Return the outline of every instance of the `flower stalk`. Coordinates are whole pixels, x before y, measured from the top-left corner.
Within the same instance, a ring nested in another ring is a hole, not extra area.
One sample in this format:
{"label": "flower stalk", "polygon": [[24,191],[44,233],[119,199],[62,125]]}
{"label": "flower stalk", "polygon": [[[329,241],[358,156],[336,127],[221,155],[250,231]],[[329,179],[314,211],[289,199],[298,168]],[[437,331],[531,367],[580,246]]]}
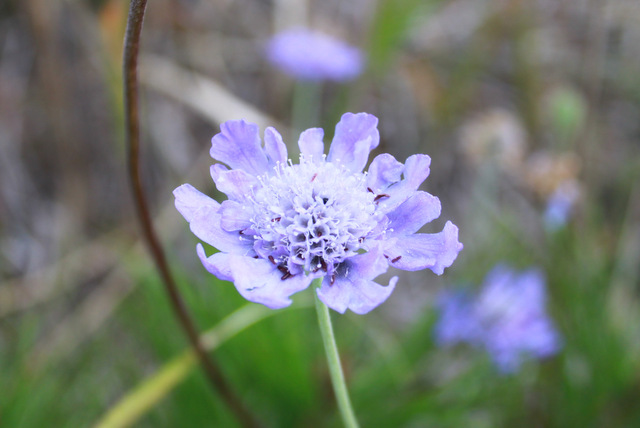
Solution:
{"label": "flower stalk", "polygon": [[319,82],[310,82],[302,81],[295,84],[293,95],[292,112],[292,132],[299,133],[310,127],[317,126],[320,122],[320,102],[322,90],[322,84]]}
{"label": "flower stalk", "polygon": [[244,427],[255,427],[259,426],[223,377],[221,371],[211,358],[200,341],[198,331],[181,297],[174,277],[171,272],[163,249],[152,222],[151,215],[141,181],[140,162],[140,136],[138,94],[138,62],[139,44],[147,0],[131,0],[124,43],[123,62],[125,113],[125,135],[127,146],[129,178],[137,214],[143,231],[143,238],[148,247],[167,292],[174,312],[195,352],[207,377],[215,390],[219,391],[221,396]]}
{"label": "flower stalk", "polygon": [[322,338],[328,363],[331,381],[338,406],[345,427],[350,428],[355,428],[359,427],[349,396],[333,330],[330,315],[328,308],[319,298],[315,290],[321,286],[323,278],[315,279],[312,287],[315,297],[315,304]]}

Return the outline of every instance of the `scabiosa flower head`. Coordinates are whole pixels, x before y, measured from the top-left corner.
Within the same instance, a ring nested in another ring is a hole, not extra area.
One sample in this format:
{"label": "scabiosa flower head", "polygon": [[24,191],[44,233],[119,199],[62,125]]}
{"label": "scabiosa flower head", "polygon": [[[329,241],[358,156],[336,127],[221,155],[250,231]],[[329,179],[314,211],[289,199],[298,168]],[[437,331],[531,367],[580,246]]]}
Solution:
{"label": "scabiosa flower head", "polygon": [[301,80],[314,81],[326,80],[341,81],[351,80],[358,76],[362,71],[364,63],[364,59],[360,50],[330,36],[302,28],[296,28],[278,34],[271,39],[267,46],[266,54],[269,61],[288,75]]}
{"label": "scabiosa flower head", "polygon": [[328,306],[343,314],[347,309],[360,314],[368,312],[383,302],[392,292],[397,281],[394,276],[386,287],[372,281],[391,266],[410,271],[428,268],[438,274],[453,263],[463,245],[458,242],[458,228],[449,221],[439,234],[416,233],[423,225],[440,216],[440,202],[436,197],[417,189],[429,174],[430,157],[423,155],[410,156],[403,165],[388,154],[379,155],[371,163],[368,173],[363,173],[370,151],[378,145],[377,117],[364,113],[346,113],[338,123],[328,155],[324,154],[323,129],[310,128],[301,134],[298,144],[301,152],[299,165],[287,159],[287,150],[280,135],[271,127],[266,129],[263,147],[257,125],[241,121],[230,121],[221,125],[221,132],[212,138],[211,157],[228,165],[213,164],[211,174],[217,188],[229,197],[220,204],[186,183],[175,190],[176,207],[189,223],[193,234],[220,251],[208,257],[199,243],[197,252],[205,268],[220,279],[233,281],[239,292],[248,300],[276,308],[288,306],[292,294],[306,288],[314,278],[325,277],[317,295]]}
{"label": "scabiosa flower head", "polygon": [[489,273],[479,294],[474,298],[458,293],[446,293],[440,300],[440,318],[435,328],[436,341],[443,345],[465,342],[478,346],[482,346],[488,351],[499,370],[507,373],[517,371],[524,356],[543,358],[553,355],[559,351],[561,345],[559,336],[545,309],[545,281],[540,271],[533,269],[518,273],[500,264]]}

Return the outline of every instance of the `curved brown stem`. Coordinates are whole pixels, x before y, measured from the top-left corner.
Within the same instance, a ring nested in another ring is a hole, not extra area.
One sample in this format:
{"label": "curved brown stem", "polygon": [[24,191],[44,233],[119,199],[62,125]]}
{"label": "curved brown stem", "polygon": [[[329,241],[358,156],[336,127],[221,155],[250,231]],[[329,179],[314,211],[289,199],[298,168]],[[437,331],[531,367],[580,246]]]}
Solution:
{"label": "curved brown stem", "polygon": [[223,399],[229,408],[245,427],[258,427],[258,425],[232,390],[222,375],[220,370],[207,353],[200,341],[198,332],[179,293],[177,286],[154,228],[141,181],[139,151],[140,142],[139,131],[138,84],[137,68],[140,37],[147,0],[131,0],[125,37],[123,62],[125,109],[125,129],[127,145],[129,178],[138,217],[142,226],[143,236],[167,291],[172,307],[179,322],[196,352],[206,375],[215,390],[219,391]]}

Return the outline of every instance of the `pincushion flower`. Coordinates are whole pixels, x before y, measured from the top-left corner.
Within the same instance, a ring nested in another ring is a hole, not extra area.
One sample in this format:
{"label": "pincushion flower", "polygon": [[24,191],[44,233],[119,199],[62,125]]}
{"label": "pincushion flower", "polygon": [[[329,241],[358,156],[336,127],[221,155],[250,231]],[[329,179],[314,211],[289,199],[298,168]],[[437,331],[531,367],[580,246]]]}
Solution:
{"label": "pincushion flower", "polygon": [[358,76],[362,71],[364,63],[364,59],[360,50],[328,35],[302,28],[296,28],[275,35],[268,44],[266,50],[266,56],[272,64],[290,76],[301,80],[310,81],[330,80],[337,81],[346,81],[351,80]]}
{"label": "pincushion flower", "polygon": [[532,269],[519,273],[503,265],[498,265],[487,275],[480,293],[474,297],[454,292],[445,293],[439,302],[440,310],[440,318],[435,328],[435,337],[440,344],[447,345],[464,342],[485,348],[500,371],[507,373],[517,371],[525,357],[543,358],[551,356],[558,352],[561,346],[560,337],[552,321],[546,312],[545,279],[540,271]]}
{"label": "pincushion flower", "polygon": [[317,295],[327,306],[341,313],[348,309],[359,314],[367,313],[387,299],[396,285],[397,277],[392,278],[386,287],[373,281],[390,267],[412,271],[428,268],[438,274],[453,263],[463,245],[458,242],[458,228],[449,221],[438,234],[415,233],[425,224],[439,217],[441,208],[438,198],[417,189],[429,174],[430,157],[420,154],[409,157],[404,165],[386,153],[373,158],[367,174],[362,172],[370,153],[379,143],[376,116],[364,113],[346,113],[338,123],[328,154],[324,154],[323,129],[310,128],[301,134],[298,142],[301,153],[299,164],[293,164],[280,134],[273,127],[266,128],[263,146],[256,125],[242,121],[229,121],[221,125],[221,132],[212,138],[211,156],[221,162],[211,166],[211,175],[218,189],[229,197],[220,204],[186,183],[174,191],[176,207],[189,223],[192,232],[200,239],[218,249],[217,253],[207,256],[202,245],[197,244],[197,253],[206,270],[223,280],[232,281],[243,298],[275,309],[289,306],[291,295],[308,287],[313,279],[324,277]]}

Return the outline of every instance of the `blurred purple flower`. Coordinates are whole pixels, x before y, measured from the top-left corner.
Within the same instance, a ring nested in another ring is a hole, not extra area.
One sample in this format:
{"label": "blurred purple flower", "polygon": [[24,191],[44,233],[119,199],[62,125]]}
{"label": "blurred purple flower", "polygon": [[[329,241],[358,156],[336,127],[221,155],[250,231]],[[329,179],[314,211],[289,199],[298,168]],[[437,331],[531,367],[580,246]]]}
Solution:
{"label": "blurred purple flower", "polygon": [[461,291],[450,291],[441,295],[438,300],[437,305],[440,313],[440,317],[435,329],[435,339],[441,345],[453,345],[460,342],[465,342],[473,344],[478,344],[480,340],[482,331],[473,311],[472,301],[469,295]]}
{"label": "blurred purple flower", "polygon": [[197,247],[197,253],[207,270],[221,279],[232,281],[245,299],[276,309],[290,305],[290,295],[307,288],[314,278],[325,277],[317,295],[328,306],[342,314],[348,309],[359,314],[367,313],[387,299],[397,282],[397,277],[392,278],[388,286],[382,286],[372,280],[386,272],[389,266],[411,271],[429,268],[438,275],[454,261],[462,247],[458,240],[458,228],[448,221],[442,231],[434,234],[415,233],[425,224],[439,217],[441,209],[439,199],[417,188],[429,174],[430,157],[423,155],[412,155],[403,165],[388,154],[381,154],[373,160],[367,173],[362,172],[371,151],[379,142],[376,117],[365,113],[346,113],[338,123],[328,155],[324,155],[323,129],[314,128],[303,131],[298,142],[301,152],[299,165],[287,159],[287,150],[282,138],[274,128],[266,128],[263,147],[257,125],[241,121],[229,121],[221,125],[221,132],[212,138],[211,157],[229,165],[213,164],[211,174],[217,188],[229,197],[220,204],[186,183],[175,190],[176,207],[189,223],[193,234],[221,251],[207,257],[201,243]]}
{"label": "blurred purple flower", "polygon": [[575,180],[564,180],[551,195],[548,200],[544,215],[544,223],[548,230],[552,231],[556,231],[564,227],[568,222],[580,197],[580,188],[578,184]]}
{"label": "blurred purple flower", "polygon": [[280,33],[274,36],[267,45],[266,54],[270,62],[287,74],[297,79],[311,81],[329,80],[338,81],[345,81],[354,79],[361,73],[364,65],[364,59],[360,50],[330,36],[302,28],[297,28]]}
{"label": "blurred purple flower", "polygon": [[524,356],[539,358],[551,356],[558,352],[561,346],[560,338],[545,308],[545,280],[538,270],[532,269],[518,273],[500,264],[489,273],[479,294],[473,299],[459,293],[446,293],[440,300],[440,318],[435,328],[436,341],[443,346],[463,342],[485,347],[500,371],[507,373],[518,371]]}

